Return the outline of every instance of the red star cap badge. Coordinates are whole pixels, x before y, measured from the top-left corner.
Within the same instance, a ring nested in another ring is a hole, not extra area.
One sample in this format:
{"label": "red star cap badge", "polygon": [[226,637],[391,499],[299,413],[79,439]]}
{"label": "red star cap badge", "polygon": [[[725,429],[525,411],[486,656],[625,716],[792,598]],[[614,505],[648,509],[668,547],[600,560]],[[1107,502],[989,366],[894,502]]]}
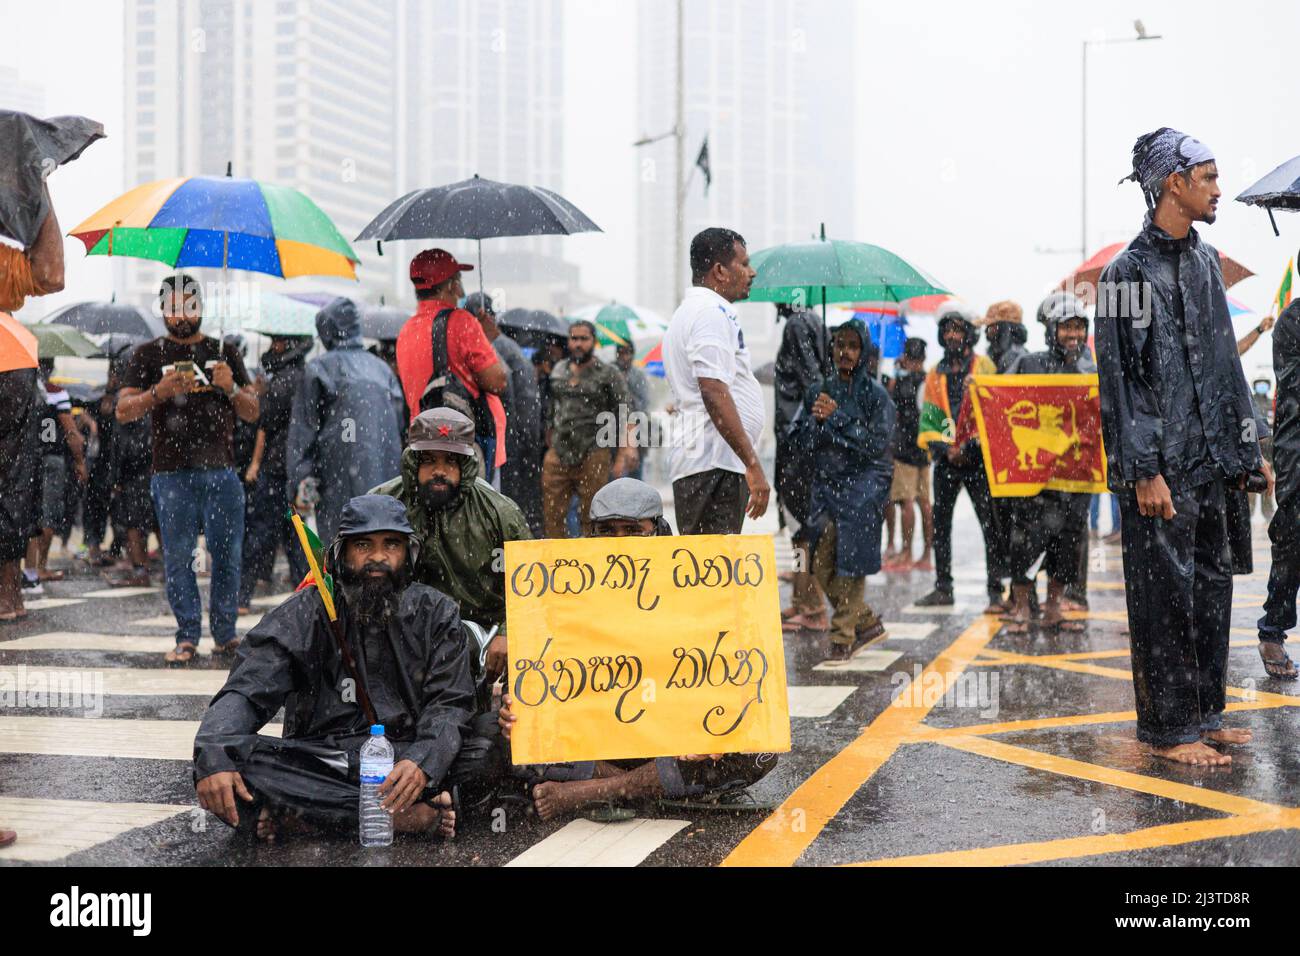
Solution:
{"label": "red star cap badge", "polygon": [[449,437],[451,432],[450,426],[446,425],[438,426],[439,437]]}

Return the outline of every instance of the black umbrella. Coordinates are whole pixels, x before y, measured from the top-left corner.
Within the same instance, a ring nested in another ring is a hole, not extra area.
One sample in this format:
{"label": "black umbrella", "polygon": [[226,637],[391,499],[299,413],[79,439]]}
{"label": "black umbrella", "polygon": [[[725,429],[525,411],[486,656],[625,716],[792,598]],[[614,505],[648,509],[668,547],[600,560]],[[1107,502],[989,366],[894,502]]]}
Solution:
{"label": "black umbrella", "polygon": [[562,320],[550,313],[543,310],[531,310],[520,308],[515,308],[502,313],[496,320],[501,327],[524,332],[532,332],[558,336],[568,339],[568,326]]}
{"label": "black umbrella", "polygon": [[483,288],[481,243],[482,239],[543,235],[564,235],[602,230],[574,205],[550,190],[483,179],[476,174],[472,179],[443,186],[413,191],[390,204],[357,236],[357,241],[373,239],[381,244],[384,240],[472,238],[478,242],[480,293]]}
{"label": "black umbrella", "polygon": [[381,341],[394,342],[398,339],[401,329],[411,317],[407,312],[393,307],[381,306],[365,307],[361,314],[361,330],[364,337]]}
{"label": "black umbrella", "polygon": [[43,318],[41,323],[55,323],[68,326],[90,335],[113,333],[124,333],[144,340],[153,339],[166,333],[163,324],[138,307],[114,302],[81,302],[66,307]]}
{"label": "black umbrella", "polygon": [[1276,235],[1280,235],[1273,216],[1273,209],[1300,211],[1300,157],[1295,157],[1274,170],[1237,196],[1236,200],[1246,204],[1261,206],[1267,210]]}

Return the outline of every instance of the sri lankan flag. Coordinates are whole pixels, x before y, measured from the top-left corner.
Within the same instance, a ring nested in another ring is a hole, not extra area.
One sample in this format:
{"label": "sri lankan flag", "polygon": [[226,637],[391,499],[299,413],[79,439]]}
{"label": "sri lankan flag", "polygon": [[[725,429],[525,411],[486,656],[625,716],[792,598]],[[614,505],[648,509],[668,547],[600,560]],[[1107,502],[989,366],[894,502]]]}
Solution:
{"label": "sri lankan flag", "polygon": [[968,399],[980,440],[991,493],[995,497],[1031,497],[1045,489],[1088,494],[1106,491],[1106,463],[1102,440],[1098,376],[1094,374],[1046,374],[1038,375],[973,375]]}
{"label": "sri lankan flag", "polygon": [[[922,395],[922,405],[918,430],[917,445],[927,451],[931,442],[955,443],[956,435],[956,426],[951,412],[947,387],[947,374],[939,372],[937,367],[927,373]],[[990,375],[996,372],[996,365],[985,356],[976,355],[970,369],[972,375],[986,374]]]}
{"label": "sri lankan flag", "polygon": [[1294,268],[1294,259],[1288,261],[1288,264],[1275,298],[1275,307],[1274,316],[1278,317],[1288,306],[1292,299],[1292,291]]}
{"label": "sri lankan flag", "polygon": [[324,547],[318,537],[311,528],[304,523],[299,515],[290,510],[287,515],[296,532],[309,566],[309,572],[295,590],[299,591],[315,586],[320,594],[328,616],[331,621],[337,619],[334,601],[332,576],[324,572]]}

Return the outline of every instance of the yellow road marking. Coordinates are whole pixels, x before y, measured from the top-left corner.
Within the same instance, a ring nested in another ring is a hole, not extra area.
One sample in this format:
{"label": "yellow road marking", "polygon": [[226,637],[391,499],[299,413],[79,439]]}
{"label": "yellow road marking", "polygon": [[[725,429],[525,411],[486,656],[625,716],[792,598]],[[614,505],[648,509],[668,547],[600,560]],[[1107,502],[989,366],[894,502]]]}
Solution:
{"label": "yellow road marking", "polygon": [[1238,814],[1283,814],[1289,809],[1211,789],[1098,765],[977,736],[954,736],[935,741],[947,747],[1021,766],[1113,786],[1201,806],[1224,813]]}
{"label": "yellow road marking", "polygon": [[935,866],[1011,866],[1178,845],[1206,840],[1239,836],[1300,826],[1300,818],[1295,811],[1287,811],[1281,823],[1272,815],[1247,815],[1158,826],[1121,834],[1108,834],[884,859],[848,865],[866,867]]}
{"label": "yellow road marking", "polygon": [[[872,775],[893,755],[909,733],[917,727],[930,711],[930,706],[897,706],[889,705],[867,726],[859,737],[824,764],[799,786],[766,821],[744,838],[722,862],[723,866],[792,866],[822,830]],[[975,621],[922,671],[921,686],[925,685],[926,675],[936,673],[943,677],[945,693],[974,657],[995,635],[1001,624],[992,616],[982,616]]]}
{"label": "yellow road marking", "polygon": [[[948,728],[936,728],[923,725],[917,728],[908,740],[919,742],[945,737],[973,735],[984,735],[1111,723],[1135,722],[1137,718],[1136,711],[1126,711],[1031,719],[994,723],[974,724]],[[1225,712],[1234,712],[1273,709],[1280,705],[1274,702],[1258,701],[1243,701],[1226,704]]]}

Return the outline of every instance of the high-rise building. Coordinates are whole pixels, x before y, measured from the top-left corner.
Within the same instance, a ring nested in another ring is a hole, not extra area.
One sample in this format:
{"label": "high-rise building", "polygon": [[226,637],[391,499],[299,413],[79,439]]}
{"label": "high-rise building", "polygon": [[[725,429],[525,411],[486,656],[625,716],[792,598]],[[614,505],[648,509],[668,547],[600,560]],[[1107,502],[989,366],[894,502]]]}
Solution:
{"label": "high-rise building", "polygon": [[[125,188],[168,177],[231,174],[299,189],[319,205],[349,241],[396,196],[395,0],[126,0],[125,7]],[[379,257],[371,244],[357,244],[359,285],[337,279],[297,279],[295,286],[327,288],[368,299],[397,292],[397,262]],[[156,263],[122,259],[117,286],[124,296],[144,303],[154,294],[161,271]]]}
{"label": "high-rise building", "polygon": [[[745,236],[751,252],[770,245],[814,237],[823,221],[830,236],[849,237],[853,229],[853,101],[852,62],[853,4],[847,0],[729,0],[725,2],[684,4],[686,162],[689,168],[683,253],[695,233],[712,224],[733,228]],[[683,291],[673,288],[675,205],[674,139],[668,136],[638,152],[638,302],[670,315]],[[676,102],[676,5],[656,0],[639,0],[638,127],[648,138],[674,129]],[[712,182],[706,198],[702,172],[693,165],[707,136]],[[683,263],[684,282],[689,282],[689,269]]]}
{"label": "high-rise building", "polygon": [[13,110],[44,118],[45,108],[45,89],[41,85],[25,81],[17,70],[11,67],[0,66],[0,109]]}
{"label": "high-rise building", "polygon": [[[400,99],[398,176],[402,192],[453,183],[473,176],[563,191],[563,89],[564,29],[562,0],[398,0]],[[561,259],[563,238],[544,236],[487,240],[483,245],[486,287],[506,290],[506,303],[563,306],[577,283],[577,268]],[[438,243],[462,258],[477,261],[476,244],[447,240]],[[477,288],[478,275],[470,275],[466,287]],[[403,254],[414,251],[416,244],[406,243]]]}

